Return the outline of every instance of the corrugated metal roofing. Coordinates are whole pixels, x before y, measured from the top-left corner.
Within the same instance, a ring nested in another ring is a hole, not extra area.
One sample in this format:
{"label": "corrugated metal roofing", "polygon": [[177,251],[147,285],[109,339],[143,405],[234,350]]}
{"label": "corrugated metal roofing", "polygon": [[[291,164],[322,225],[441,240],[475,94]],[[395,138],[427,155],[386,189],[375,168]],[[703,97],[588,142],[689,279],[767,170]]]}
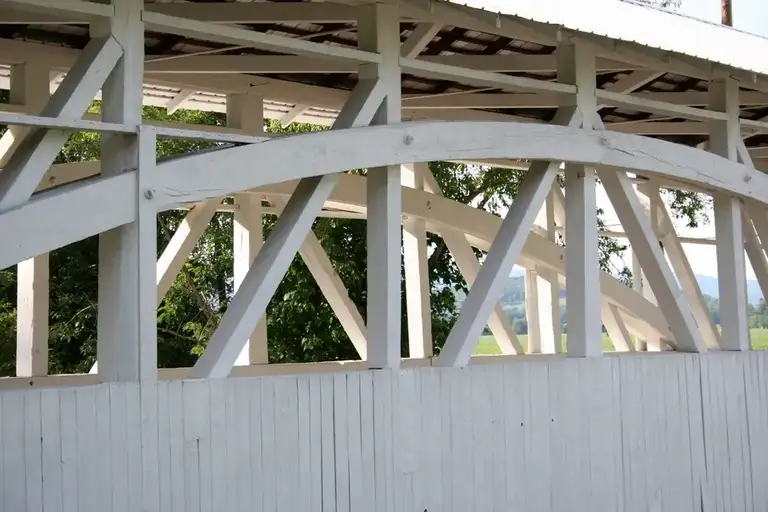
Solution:
{"label": "corrugated metal roofing", "polygon": [[591,4],[590,8],[586,8],[583,2],[576,0],[460,0],[450,2],[531,21],[559,26],[567,29],[611,38],[616,40],[637,43],[650,47],[706,60],[752,72],[768,75],[768,39],[729,27],[657,8],[646,4],[623,0],[604,0]]}

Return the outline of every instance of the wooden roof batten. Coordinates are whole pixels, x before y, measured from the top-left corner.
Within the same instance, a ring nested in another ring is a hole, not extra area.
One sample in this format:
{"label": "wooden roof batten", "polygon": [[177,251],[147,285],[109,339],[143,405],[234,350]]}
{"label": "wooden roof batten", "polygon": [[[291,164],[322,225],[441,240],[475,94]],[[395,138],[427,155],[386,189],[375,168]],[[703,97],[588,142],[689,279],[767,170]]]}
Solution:
{"label": "wooden roof batten", "polygon": [[[752,66],[742,58],[727,59],[717,48],[692,51],[689,43],[677,44],[662,36],[657,42],[624,22],[612,21],[615,27],[588,22],[567,9],[556,15],[540,8],[488,0],[470,0],[466,6],[437,0],[384,0],[401,6],[401,39],[422,37],[418,53],[402,58],[404,119],[503,119],[545,122],[554,114],[557,96],[569,88],[554,81],[556,64],[555,44],[565,38],[591,48],[596,54],[601,115],[608,129],[643,134],[694,146],[706,140],[706,123],[720,115],[707,110],[706,81],[727,75],[738,79],[742,88],[742,127],[750,147],[762,146],[768,126],[761,120],[768,112],[768,76],[759,64]],[[264,96],[266,117],[330,125],[356,79],[357,66],[378,56],[357,49],[355,0],[339,2],[216,2],[146,2],[145,104],[175,109],[180,107],[225,112],[226,93],[255,90]],[[88,41],[88,21],[110,11],[106,2],[36,0],[0,0],[0,64],[7,66],[25,59],[41,60],[58,73],[54,87]],[[682,26],[684,31],[701,30],[718,35],[724,41],[745,41],[761,48],[768,43],[764,38],[619,0],[612,8]],[[0,87],[7,88],[7,67],[0,69]],[[631,36],[648,44],[644,45],[631,41]],[[621,38],[623,26],[629,35]]]}

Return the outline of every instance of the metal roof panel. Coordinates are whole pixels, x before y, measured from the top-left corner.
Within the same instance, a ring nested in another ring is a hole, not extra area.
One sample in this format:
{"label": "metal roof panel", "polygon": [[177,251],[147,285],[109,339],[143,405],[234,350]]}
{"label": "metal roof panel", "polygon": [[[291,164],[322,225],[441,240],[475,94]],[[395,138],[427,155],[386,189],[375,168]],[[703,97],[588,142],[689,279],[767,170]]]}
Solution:
{"label": "metal roof panel", "polygon": [[610,38],[616,40],[637,43],[649,47],[681,54],[761,74],[768,75],[768,42],[767,38],[722,25],[683,15],[638,2],[623,0],[602,0],[585,9],[583,2],[572,0],[462,0],[453,3],[535,22],[559,26],[566,29]]}

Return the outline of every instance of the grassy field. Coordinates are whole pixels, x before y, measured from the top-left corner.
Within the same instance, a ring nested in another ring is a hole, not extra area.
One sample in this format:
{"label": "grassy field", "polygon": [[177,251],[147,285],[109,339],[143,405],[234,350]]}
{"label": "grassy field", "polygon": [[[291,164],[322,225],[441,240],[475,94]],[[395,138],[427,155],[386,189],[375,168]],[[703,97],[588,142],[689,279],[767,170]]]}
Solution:
{"label": "grassy field", "polygon": [[[475,355],[492,355],[501,353],[492,335],[486,335],[481,338],[475,350]],[[750,330],[752,345],[754,349],[768,349],[768,329],[759,329],[755,328]],[[605,351],[614,351],[613,347],[607,335],[603,333],[603,347]],[[523,347],[527,349],[527,335],[520,335],[518,337]],[[566,335],[562,335],[563,345],[565,349]]]}

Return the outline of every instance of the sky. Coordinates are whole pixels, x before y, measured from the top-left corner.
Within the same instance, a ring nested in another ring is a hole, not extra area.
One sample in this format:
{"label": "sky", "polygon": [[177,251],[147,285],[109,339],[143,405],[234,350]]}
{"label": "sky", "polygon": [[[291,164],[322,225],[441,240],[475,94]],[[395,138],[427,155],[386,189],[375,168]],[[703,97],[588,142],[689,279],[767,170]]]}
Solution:
{"label": "sky", "polygon": [[[768,2],[764,0],[733,0],[733,11],[734,27],[739,29],[768,37]],[[684,245],[688,258],[695,274],[717,277],[716,252],[714,246],[692,245]],[[714,22],[720,22],[719,0],[682,0],[681,6],[677,11],[683,14]],[[679,222],[676,227],[678,235],[683,237],[704,238],[714,238],[715,226],[710,212],[710,223],[695,229],[687,228]],[[605,221],[609,224],[614,224],[618,229],[618,221],[603,190],[598,189],[598,206],[606,211]],[[755,279],[755,275],[747,259],[747,279]],[[599,3],[607,0],[588,0],[594,3]]]}

